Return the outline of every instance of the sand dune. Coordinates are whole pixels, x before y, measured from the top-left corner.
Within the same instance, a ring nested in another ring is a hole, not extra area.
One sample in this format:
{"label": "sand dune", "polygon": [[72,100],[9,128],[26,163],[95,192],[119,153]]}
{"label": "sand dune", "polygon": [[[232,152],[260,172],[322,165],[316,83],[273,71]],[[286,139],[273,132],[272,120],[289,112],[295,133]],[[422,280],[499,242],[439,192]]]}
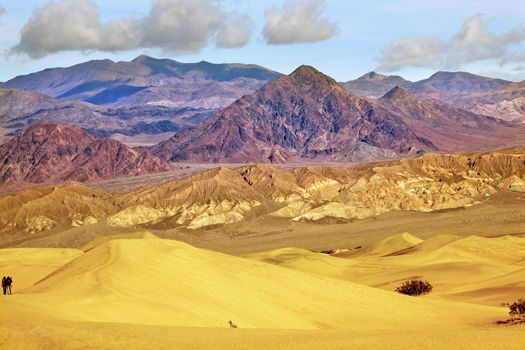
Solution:
{"label": "sand dune", "polygon": [[357,251],[350,251],[334,256],[293,248],[282,249],[247,255],[247,258],[324,276],[328,276],[392,291],[405,280],[412,278],[425,278],[433,284],[434,290],[430,297],[437,297],[445,299],[496,306],[502,303],[522,297],[525,284],[525,238],[510,236],[495,238],[486,238],[474,236],[462,238],[452,235],[439,235],[423,241],[409,234],[405,233],[388,238]]}
{"label": "sand dune", "polygon": [[125,234],[119,234],[99,237],[88,243],[84,245],[81,249],[82,251],[86,252],[97,247],[106,243],[113,240],[130,239],[157,239],[160,238],[151,233],[146,231],[140,232],[127,233]]}
{"label": "sand dune", "polygon": [[416,237],[407,232],[389,237],[374,244],[368,249],[364,251],[366,251],[367,255],[376,256],[385,256],[399,252],[416,246],[422,242],[423,240]]}
{"label": "sand dune", "polygon": [[10,249],[0,249],[0,274],[4,276],[8,275],[13,277],[13,293],[31,286],[50,273],[56,270],[70,261],[82,255],[82,251],[75,249],[43,248],[14,248]]}
{"label": "sand dune", "polygon": [[107,322],[198,327],[225,327],[230,318],[243,328],[323,329],[328,328],[376,329],[421,328],[440,325],[444,316],[448,319],[449,326],[468,323],[473,313],[477,315],[478,322],[491,322],[505,315],[502,309],[412,298],[339,280],[318,276],[200,249],[179,242],[157,239],[117,239],[98,245],[35,285],[21,292],[10,301],[44,314],[51,312],[57,317],[73,321]]}
{"label": "sand dune", "polygon": [[[83,247],[84,251],[68,249],[0,249],[0,262],[34,261],[34,274],[21,291],[0,300],[0,307],[6,312],[0,313],[0,348],[22,349],[68,348],[75,342],[96,349],[130,348],[189,349],[229,348],[233,349],[286,348],[317,349],[321,345],[331,348],[354,346],[364,349],[405,348],[409,344],[418,344],[420,348],[447,349],[457,347],[483,349],[518,349],[523,344],[519,328],[498,328],[494,321],[507,318],[504,308],[443,300],[446,296],[415,298],[351,282],[376,271],[374,278],[381,279],[391,272],[378,263],[382,260],[406,259],[393,265],[395,269],[410,262],[408,256],[415,262],[423,256],[437,252],[453,244],[452,248],[458,250],[465,245],[481,241],[474,237],[451,241],[450,237],[438,237],[437,241],[446,242],[440,248],[434,241],[421,249],[401,255],[385,256],[386,242],[392,242],[394,248],[421,247],[425,242],[407,233],[379,242],[368,251],[352,258],[341,258],[297,248],[286,248],[240,258],[193,247],[185,243],[158,238],[147,232],[136,233],[99,238]],[[509,263],[520,264],[518,251],[525,239],[502,237],[493,245],[512,255],[506,258]],[[496,284],[480,281],[470,284],[476,291],[500,283],[508,286],[517,281],[523,272],[522,268],[500,276],[497,269]],[[456,295],[469,290],[447,289],[451,299],[464,300]],[[233,320],[241,329],[228,331],[228,320]],[[490,261],[490,247],[481,255]],[[23,275],[28,270],[16,270],[14,276]],[[411,265],[415,268],[431,270],[428,266]],[[8,315],[18,315],[11,322]],[[503,246],[516,245],[516,250]],[[54,266],[45,265],[54,260]]]}

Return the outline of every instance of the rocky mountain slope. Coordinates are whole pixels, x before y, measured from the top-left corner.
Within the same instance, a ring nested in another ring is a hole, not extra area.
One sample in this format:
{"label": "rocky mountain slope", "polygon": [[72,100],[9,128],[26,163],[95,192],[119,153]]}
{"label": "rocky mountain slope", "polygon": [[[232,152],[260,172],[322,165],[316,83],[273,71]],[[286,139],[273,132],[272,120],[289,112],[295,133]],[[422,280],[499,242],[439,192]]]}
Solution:
{"label": "rocky mountain slope", "polygon": [[525,93],[524,82],[513,83],[507,80],[490,78],[464,72],[438,72],[426,79],[414,82],[407,81],[399,76],[386,76],[374,72],[370,72],[357,79],[342,83],[345,88],[356,95],[373,98],[379,98],[396,86],[409,90],[419,98],[439,100],[472,112],[477,114],[490,116],[509,121],[525,121]]}
{"label": "rocky mountain slope", "polygon": [[465,72],[452,72],[440,71],[425,79],[414,82],[408,81],[401,77],[393,75],[389,76],[384,75],[374,72],[370,72],[357,79],[342,83],[349,91],[360,96],[378,98],[382,96],[391,89],[396,86],[402,87],[409,90],[422,97],[439,99],[447,102],[451,102],[463,95],[474,94],[492,91],[511,85],[510,81],[485,77]]}
{"label": "rocky mountain slope", "polygon": [[468,108],[477,113],[481,113],[487,115],[491,115],[502,119],[520,122],[525,122],[525,80],[524,82],[514,83],[506,85],[498,89],[466,97],[460,101],[464,105]]}
{"label": "rocky mountain slope", "polygon": [[8,142],[0,146],[0,185],[11,185],[21,182],[41,183],[46,182],[56,182],[68,180],[83,181],[94,179],[136,175],[161,171],[169,169],[169,167],[147,151],[139,151],[132,149],[118,141],[107,139],[97,139],[75,126],[48,122],[44,122],[32,126],[19,135]]}
{"label": "rocky mountain slope", "polygon": [[266,217],[299,222],[348,221],[361,219],[393,211],[415,211],[424,212],[473,206],[502,191],[525,192],[525,152],[518,150],[456,155],[444,154],[427,154],[420,157],[396,161],[358,165],[350,167],[313,167],[281,168],[265,165],[249,165],[233,169],[218,168],[180,179],[122,194],[112,194],[82,186],[27,190],[18,194],[0,198],[0,222],[5,223],[2,235],[24,234],[56,228],[65,229],[74,225],[104,224],[118,228],[138,227],[163,230],[181,228],[193,230],[220,224],[229,224]]}
{"label": "rocky mountain slope", "polygon": [[500,147],[511,138],[501,139],[502,135],[515,137],[520,131],[502,121],[477,115],[437,102],[422,102],[404,90],[396,89],[379,101],[358,97],[348,92],[331,78],[308,66],[302,66],[289,75],[272,81],[252,95],[244,97],[196,127],[180,133],[154,147],[152,151],[161,158],[174,161],[187,160],[206,162],[282,162],[303,159],[340,161],[356,161],[381,159],[417,150],[461,150],[490,146]]}
{"label": "rocky mountain slope", "polygon": [[468,149],[475,145],[479,147],[501,146],[501,136],[507,134],[514,134],[514,126],[499,119],[474,113],[451,105],[436,99],[429,99],[417,97],[412,93],[400,87],[395,87],[379,100],[388,111],[403,117],[403,120],[415,130],[417,134],[431,140],[436,147],[441,150]]}
{"label": "rocky mountain slope", "polygon": [[180,133],[153,148],[153,152],[162,158],[173,160],[223,161],[244,162],[248,161],[263,162],[281,162],[293,159],[308,158],[313,159],[317,158],[349,161],[373,158],[382,158],[390,156],[397,152],[404,152],[412,147],[433,149],[432,141],[419,137],[398,117],[379,105],[351,94],[331,78],[308,66],[301,66],[288,76],[277,79],[269,83],[252,95],[244,97],[193,129]]}
{"label": "rocky mountain slope", "polygon": [[81,101],[67,100],[61,100],[43,94],[14,89],[6,89],[0,88],[0,127],[3,138],[7,140],[34,124],[44,121],[72,124],[80,127],[92,135],[98,137],[108,137],[120,135],[125,135],[129,136],[142,135],[147,144],[156,144],[157,135],[164,133],[171,133],[167,138],[175,132],[191,126],[211,115],[214,110],[187,108],[173,108],[161,106],[144,106],[112,108],[108,109]]}
{"label": "rocky mountain slope", "polygon": [[0,88],[0,126],[11,136],[35,123],[45,120],[74,124],[87,129],[97,129],[101,128],[112,129],[120,129],[125,128],[125,122],[119,120],[115,118],[105,118],[100,111],[92,105],[79,101],[59,100],[43,94],[14,89],[10,89]]}
{"label": "rocky mountain slope", "polygon": [[115,62],[108,60],[91,61],[65,68],[54,68],[12,79],[2,85],[5,87],[37,92],[61,99],[81,100],[98,105],[118,107],[123,106],[141,106],[147,104],[171,107],[214,108],[225,107],[243,95],[254,91],[266,82],[279,76],[280,74],[256,65],[228,64],[213,64],[208,62],[190,63],[186,64],[167,59],[157,59],[146,56],[140,56],[130,62]]}

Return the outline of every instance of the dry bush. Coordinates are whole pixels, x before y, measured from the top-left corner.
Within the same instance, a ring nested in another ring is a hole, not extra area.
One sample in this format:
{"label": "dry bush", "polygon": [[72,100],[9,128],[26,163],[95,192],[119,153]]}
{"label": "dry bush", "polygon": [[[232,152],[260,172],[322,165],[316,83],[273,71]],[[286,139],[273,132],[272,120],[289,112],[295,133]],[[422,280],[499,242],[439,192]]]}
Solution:
{"label": "dry bush", "polygon": [[396,288],[396,291],[402,294],[413,296],[418,296],[424,294],[430,293],[433,288],[431,284],[427,281],[419,280],[407,280],[400,286]]}
{"label": "dry bush", "polygon": [[503,324],[520,324],[525,323],[525,298],[520,298],[515,302],[511,304],[512,303],[505,303],[501,305],[509,308],[509,315],[512,317],[504,321],[498,321],[498,323]]}

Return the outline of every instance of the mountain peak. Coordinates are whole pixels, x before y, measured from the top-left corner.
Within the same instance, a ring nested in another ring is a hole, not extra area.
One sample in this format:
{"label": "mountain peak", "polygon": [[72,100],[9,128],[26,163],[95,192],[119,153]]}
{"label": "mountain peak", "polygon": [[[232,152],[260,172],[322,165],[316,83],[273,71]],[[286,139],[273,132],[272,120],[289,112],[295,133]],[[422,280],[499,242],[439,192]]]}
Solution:
{"label": "mountain peak", "polygon": [[389,91],[384,95],[380,98],[383,99],[394,99],[398,100],[405,99],[412,99],[416,97],[410,92],[398,86],[395,86]]}
{"label": "mountain peak", "polygon": [[313,85],[317,86],[321,84],[325,83],[331,86],[338,83],[334,79],[328,76],[311,66],[306,65],[302,65],[289,75],[290,79],[291,78],[303,86],[313,86]]}
{"label": "mountain peak", "polygon": [[384,80],[388,77],[387,76],[374,72],[376,71],[372,71],[368,73],[367,73],[357,79],[360,80],[372,80],[377,81]]}
{"label": "mountain peak", "polygon": [[30,126],[18,137],[22,139],[31,139],[31,142],[36,143],[42,142],[49,139],[52,139],[58,142],[62,142],[75,141],[79,143],[84,142],[92,142],[95,138],[88,134],[83,130],[76,126],[65,124],[49,121],[43,121]]}
{"label": "mountain peak", "polygon": [[136,57],[136,58],[131,61],[131,62],[140,63],[154,60],[158,60],[157,59],[147,55],[143,54]]}
{"label": "mountain peak", "polygon": [[495,79],[461,71],[456,72],[442,71],[438,71],[428,78],[414,83],[413,88],[419,92],[424,91],[440,91],[449,94],[453,92],[468,93],[473,93],[489,91],[510,84],[510,82],[502,79]]}
{"label": "mountain peak", "polygon": [[428,78],[431,79],[448,79],[460,77],[472,77],[470,78],[478,77],[482,77],[471,73],[458,71],[457,72],[447,71],[437,71],[437,72],[433,74]]}
{"label": "mountain peak", "polygon": [[508,84],[511,82],[506,80],[487,77],[467,72],[459,71],[438,71],[423,81],[443,80],[462,79],[476,81],[491,81],[500,84]]}

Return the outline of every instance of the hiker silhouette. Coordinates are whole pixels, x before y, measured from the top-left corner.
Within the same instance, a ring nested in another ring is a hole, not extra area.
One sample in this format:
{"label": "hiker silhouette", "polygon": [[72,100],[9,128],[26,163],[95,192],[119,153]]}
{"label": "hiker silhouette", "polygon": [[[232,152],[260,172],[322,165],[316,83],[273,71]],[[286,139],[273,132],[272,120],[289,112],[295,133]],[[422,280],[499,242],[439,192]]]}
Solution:
{"label": "hiker silhouette", "polygon": [[4,295],[8,294],[12,294],[12,277],[10,276],[3,276],[2,281],[2,285],[3,293]]}

